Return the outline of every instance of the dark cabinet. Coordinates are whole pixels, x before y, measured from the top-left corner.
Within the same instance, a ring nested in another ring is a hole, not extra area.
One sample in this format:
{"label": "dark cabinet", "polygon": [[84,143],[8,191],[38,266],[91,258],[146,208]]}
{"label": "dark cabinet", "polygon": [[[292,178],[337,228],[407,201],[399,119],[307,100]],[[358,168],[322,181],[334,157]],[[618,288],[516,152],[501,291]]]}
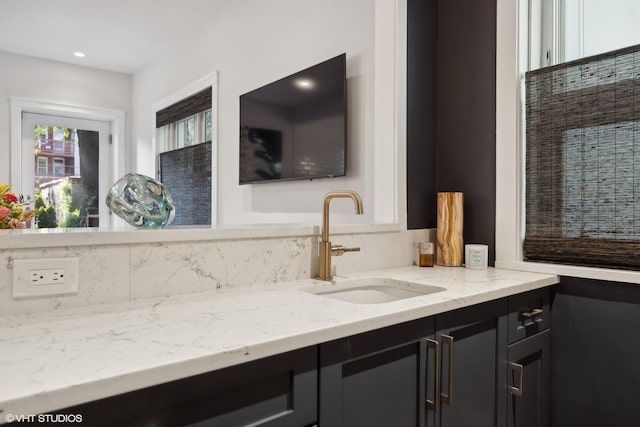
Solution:
{"label": "dark cabinet", "polygon": [[424,425],[424,408],[426,404],[426,389],[433,390],[435,386],[434,361],[437,356],[433,340],[434,318],[426,318],[325,343],[320,345],[319,406],[319,427],[415,427]]}
{"label": "dark cabinet", "polygon": [[440,347],[440,392],[434,408],[427,408],[426,415],[427,426],[450,427],[504,427],[506,420],[504,416],[506,412],[506,388],[507,330],[507,300],[501,299],[441,314],[435,317],[437,333],[435,338]]}
{"label": "dark cabinet", "polygon": [[338,340],[320,345],[319,427],[348,427],[371,426],[505,427],[507,407],[507,299],[501,299],[419,320]]}
{"label": "dark cabinet", "polygon": [[283,354],[127,393],[61,410],[62,414],[82,414],[83,425],[98,426],[196,426],[235,427],[248,425],[266,427],[300,427],[313,425],[317,418],[317,347],[313,346]]}
{"label": "dark cabinet", "polygon": [[308,427],[316,424],[321,427],[547,427],[549,423],[549,378],[550,372],[549,289],[540,289],[324,343],[310,347],[61,410],[62,414],[80,414],[87,425],[114,426],[217,426]]}
{"label": "dark cabinet", "polygon": [[508,326],[509,330],[509,344],[538,333],[550,328],[550,291],[547,287],[511,296],[508,298],[509,304]]}
{"label": "dark cabinet", "polygon": [[508,352],[509,367],[508,382],[509,395],[508,404],[508,427],[545,427],[549,425],[549,418],[550,340],[550,333],[548,329],[514,344],[509,345]]}
{"label": "dark cabinet", "polygon": [[550,423],[549,413],[550,401],[550,333],[549,329],[550,321],[550,291],[548,287],[516,295],[509,297],[509,324],[508,373],[507,385],[508,395],[507,427],[547,427]]}

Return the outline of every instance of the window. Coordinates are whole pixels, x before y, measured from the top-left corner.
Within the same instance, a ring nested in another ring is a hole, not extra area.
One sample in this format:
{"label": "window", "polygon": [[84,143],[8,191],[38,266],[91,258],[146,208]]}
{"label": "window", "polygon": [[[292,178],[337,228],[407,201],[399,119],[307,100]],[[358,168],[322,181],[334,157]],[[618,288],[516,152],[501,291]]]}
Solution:
{"label": "window", "polygon": [[211,116],[212,112],[211,109],[198,113],[178,121],[168,124],[156,129],[156,137],[159,154],[160,153],[201,143],[211,141]]}
{"label": "window", "polygon": [[164,152],[206,142],[211,140],[212,94],[212,88],[209,87],[178,102],[161,110],[156,113],[156,137],[158,154]]}
{"label": "window", "polygon": [[57,177],[61,177],[65,176],[65,163],[64,159],[60,158],[54,158],[53,161],[53,175]]}
{"label": "window", "polygon": [[37,160],[37,171],[36,175],[43,176],[47,176],[48,174],[48,162],[46,157],[38,157]]}
{"label": "window", "polygon": [[640,3],[636,0],[617,0],[613,2],[609,0],[557,0],[558,20],[557,41],[559,62],[566,62],[607,52],[634,45],[640,44],[640,30],[637,25],[640,18]]}
{"label": "window", "polygon": [[212,157],[212,87],[208,87],[161,110],[156,113],[156,144],[158,155],[158,179],[165,184],[171,192],[174,203],[183,208],[176,211],[172,225],[211,225]]}
{"label": "window", "polygon": [[212,111],[210,108],[209,110],[204,112],[204,141],[212,141]]}
{"label": "window", "polygon": [[[569,58],[573,60],[527,72],[524,83],[525,101],[525,230],[523,253],[525,261],[534,261],[640,270],[640,261],[636,255],[640,249],[640,45],[619,48],[632,41],[640,42],[640,33],[635,23],[640,12],[636,2],[622,1],[614,8],[605,0],[560,0],[556,3],[558,18],[554,43],[558,58]],[[626,26],[623,37],[612,28]],[[626,20],[627,15],[637,16],[633,21]]]}

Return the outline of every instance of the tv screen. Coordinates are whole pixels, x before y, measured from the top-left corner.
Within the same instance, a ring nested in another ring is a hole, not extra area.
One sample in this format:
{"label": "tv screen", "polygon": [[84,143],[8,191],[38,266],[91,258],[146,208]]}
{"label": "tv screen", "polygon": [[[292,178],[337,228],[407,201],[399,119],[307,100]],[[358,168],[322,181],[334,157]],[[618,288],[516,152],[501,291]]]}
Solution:
{"label": "tv screen", "polygon": [[310,179],[345,175],[346,119],[346,54],[338,56],[240,96],[240,167],[239,180],[240,184],[257,183],[281,180]]}

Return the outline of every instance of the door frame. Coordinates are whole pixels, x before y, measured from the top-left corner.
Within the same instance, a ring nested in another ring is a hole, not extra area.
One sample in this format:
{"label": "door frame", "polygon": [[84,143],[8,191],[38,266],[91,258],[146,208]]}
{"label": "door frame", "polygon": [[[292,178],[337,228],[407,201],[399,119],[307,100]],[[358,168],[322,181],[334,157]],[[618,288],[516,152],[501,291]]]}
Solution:
{"label": "door frame", "polygon": [[[108,122],[111,126],[111,139],[112,155],[109,174],[113,181],[123,175],[125,170],[125,152],[126,148],[125,139],[125,111],[69,104],[11,96],[10,101],[11,118],[10,123],[10,174],[13,190],[19,194],[30,194],[34,190],[23,188],[22,175],[23,152],[22,147],[22,113],[32,113]],[[113,228],[115,220],[114,215],[109,215],[109,221],[99,222],[108,228]]]}

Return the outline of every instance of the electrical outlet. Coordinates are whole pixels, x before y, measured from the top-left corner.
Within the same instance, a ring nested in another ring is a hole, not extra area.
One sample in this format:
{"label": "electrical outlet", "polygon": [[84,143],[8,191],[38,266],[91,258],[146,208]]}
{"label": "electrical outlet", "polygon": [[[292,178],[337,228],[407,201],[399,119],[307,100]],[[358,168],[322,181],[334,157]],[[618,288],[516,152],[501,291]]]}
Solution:
{"label": "electrical outlet", "polygon": [[79,258],[42,258],[40,259],[19,259],[13,261],[13,281],[12,292],[13,298],[43,297],[47,296],[78,293]]}
{"label": "electrical outlet", "polygon": [[29,285],[47,285],[64,284],[64,268],[60,268],[56,269],[44,269],[30,270],[29,275]]}

